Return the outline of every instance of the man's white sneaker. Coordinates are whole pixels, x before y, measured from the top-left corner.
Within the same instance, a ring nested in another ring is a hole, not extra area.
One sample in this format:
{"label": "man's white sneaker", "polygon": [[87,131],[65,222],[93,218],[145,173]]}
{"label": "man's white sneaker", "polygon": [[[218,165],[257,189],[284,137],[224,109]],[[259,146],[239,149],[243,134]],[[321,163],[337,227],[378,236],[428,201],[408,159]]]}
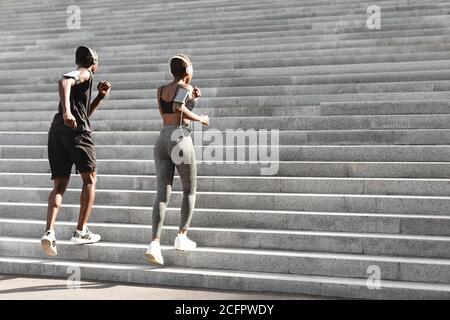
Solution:
{"label": "man's white sneaker", "polygon": [[155,241],[152,241],[148,247],[145,253],[145,257],[146,257],[149,263],[160,265],[164,265],[164,262],[161,251],[160,243]]}
{"label": "man's white sneaker", "polygon": [[84,234],[80,231],[79,230],[75,230],[71,239],[71,241],[76,243],[79,244],[89,244],[98,242],[101,240],[101,236],[98,234],[93,233],[89,231],[90,230],[86,228],[86,230]]}
{"label": "man's white sneaker", "polygon": [[43,251],[49,256],[56,256],[57,254],[56,241],[55,232],[52,230],[47,230],[41,240],[41,246]]}
{"label": "man's white sneaker", "polygon": [[192,241],[188,238],[186,234],[178,234],[175,240],[174,246],[176,250],[180,250],[184,251],[188,250],[192,250],[196,249],[196,242]]}

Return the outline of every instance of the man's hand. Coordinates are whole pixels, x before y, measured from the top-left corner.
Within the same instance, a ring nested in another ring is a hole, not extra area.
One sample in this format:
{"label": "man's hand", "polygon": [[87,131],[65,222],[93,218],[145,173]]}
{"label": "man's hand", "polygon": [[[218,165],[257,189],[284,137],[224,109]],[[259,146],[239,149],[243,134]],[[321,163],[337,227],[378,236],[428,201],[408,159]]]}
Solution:
{"label": "man's hand", "polygon": [[70,113],[64,113],[63,116],[65,125],[73,129],[77,127],[76,118]]}
{"label": "man's hand", "polygon": [[109,82],[105,81],[102,81],[98,83],[97,88],[101,97],[105,97],[108,95],[109,95],[111,89],[111,85]]}
{"label": "man's hand", "polygon": [[201,96],[201,92],[199,88],[198,87],[194,87],[192,94],[194,100],[195,99],[199,99]]}

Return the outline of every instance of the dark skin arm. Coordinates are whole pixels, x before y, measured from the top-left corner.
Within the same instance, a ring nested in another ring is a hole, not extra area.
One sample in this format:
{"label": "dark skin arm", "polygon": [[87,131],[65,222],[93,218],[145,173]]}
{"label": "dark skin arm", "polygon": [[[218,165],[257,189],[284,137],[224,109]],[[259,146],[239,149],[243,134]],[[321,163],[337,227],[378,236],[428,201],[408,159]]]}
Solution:
{"label": "dark skin arm", "polygon": [[[70,99],[71,89],[76,83],[73,78],[64,78],[59,81],[59,94],[62,107],[63,111],[64,124],[71,128],[76,128],[77,126],[76,119],[71,112],[70,107]],[[96,98],[92,101],[91,106],[90,114],[87,116],[91,116],[92,114],[99,106],[104,97],[106,97],[109,93],[112,85],[108,82],[102,81],[97,86],[99,93]],[[80,77],[80,83],[82,83],[89,80],[90,74],[88,70],[84,69],[80,69],[81,72]]]}
{"label": "dark skin arm", "polygon": [[[77,126],[76,119],[71,112],[70,105],[70,99],[71,89],[76,83],[73,78],[64,78],[59,81],[59,94],[63,112],[63,116],[65,125],[71,128],[76,128]],[[90,74],[88,70],[84,69],[80,69],[80,83],[82,83],[89,80]]]}
{"label": "dark skin arm", "polygon": [[63,116],[65,124],[66,125],[71,128],[75,128],[77,126],[75,118],[71,112],[70,107],[70,99],[71,87],[75,84],[75,80],[71,78],[68,79],[64,78],[59,81],[59,94],[62,107],[63,111]]}
{"label": "dark skin arm", "polygon": [[91,104],[90,111],[88,115],[90,117],[100,105],[104,98],[109,95],[109,93],[111,89],[111,85],[109,82],[103,81],[98,83],[97,87],[98,91],[98,95],[94,99]]}

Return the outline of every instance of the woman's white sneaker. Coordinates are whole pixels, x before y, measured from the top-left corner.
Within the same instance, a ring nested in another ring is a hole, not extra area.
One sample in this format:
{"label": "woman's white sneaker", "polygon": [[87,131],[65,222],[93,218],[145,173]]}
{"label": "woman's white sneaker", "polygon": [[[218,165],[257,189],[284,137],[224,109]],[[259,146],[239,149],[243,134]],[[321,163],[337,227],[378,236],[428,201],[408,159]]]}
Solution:
{"label": "woman's white sneaker", "polygon": [[174,245],[175,249],[178,250],[186,251],[187,250],[192,250],[196,249],[196,242],[193,241],[188,238],[186,234],[178,234],[175,240]]}
{"label": "woman's white sneaker", "polygon": [[160,265],[164,265],[164,262],[161,251],[160,243],[155,241],[152,241],[148,247],[145,253],[145,257],[146,257],[149,263]]}
{"label": "woman's white sneaker", "polygon": [[49,256],[56,256],[57,254],[56,241],[55,232],[52,230],[47,230],[41,240],[41,246],[43,251]]}
{"label": "woman's white sneaker", "polygon": [[79,244],[90,244],[98,242],[101,240],[101,235],[90,232],[88,228],[86,228],[85,232],[80,231],[76,229],[72,236],[71,241],[76,243]]}

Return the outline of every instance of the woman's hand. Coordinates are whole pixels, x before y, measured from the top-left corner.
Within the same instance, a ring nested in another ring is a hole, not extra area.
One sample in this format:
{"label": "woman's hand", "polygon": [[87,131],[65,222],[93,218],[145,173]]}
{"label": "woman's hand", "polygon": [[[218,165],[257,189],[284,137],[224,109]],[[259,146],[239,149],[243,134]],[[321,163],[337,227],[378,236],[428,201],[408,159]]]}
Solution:
{"label": "woman's hand", "polygon": [[199,99],[201,96],[201,92],[199,88],[198,87],[194,87],[192,94],[193,99]]}
{"label": "woman's hand", "polygon": [[200,121],[203,125],[208,126],[209,124],[209,117],[206,115],[201,115],[201,117],[200,115],[201,119]]}

